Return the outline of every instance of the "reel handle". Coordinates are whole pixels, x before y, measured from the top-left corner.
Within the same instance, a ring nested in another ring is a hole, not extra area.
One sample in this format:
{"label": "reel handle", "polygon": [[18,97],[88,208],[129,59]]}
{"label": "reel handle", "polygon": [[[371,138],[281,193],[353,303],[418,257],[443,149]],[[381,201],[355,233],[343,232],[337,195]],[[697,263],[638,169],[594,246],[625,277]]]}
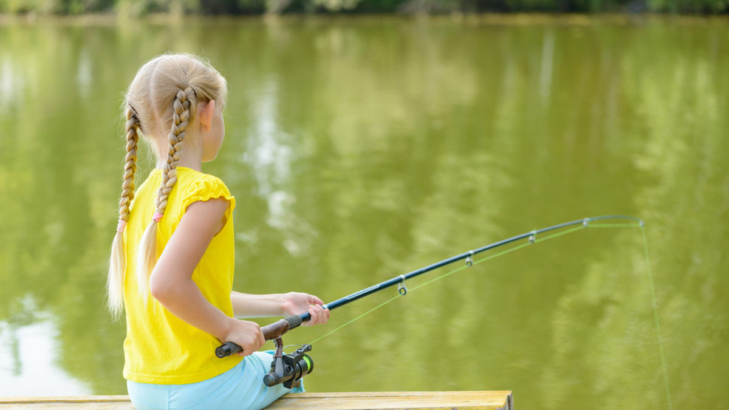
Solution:
{"label": "reel handle", "polygon": [[[293,315],[286,318],[262,327],[261,330],[264,336],[265,340],[274,340],[279,338],[290,330],[300,326],[303,321],[299,315]],[[239,352],[243,350],[240,346],[232,342],[225,342],[224,344],[215,349],[215,353],[218,358],[223,358]]]}

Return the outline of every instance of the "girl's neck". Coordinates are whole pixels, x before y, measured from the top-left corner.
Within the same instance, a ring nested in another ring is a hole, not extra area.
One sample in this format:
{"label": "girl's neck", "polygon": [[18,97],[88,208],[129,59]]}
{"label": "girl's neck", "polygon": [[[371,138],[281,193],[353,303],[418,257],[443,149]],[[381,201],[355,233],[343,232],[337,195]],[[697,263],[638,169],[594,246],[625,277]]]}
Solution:
{"label": "girl's neck", "polygon": [[[201,165],[202,161],[198,158],[197,160],[193,159],[186,160],[184,153],[182,157],[177,164],[178,167],[183,166],[181,167],[186,167],[197,171],[202,173],[202,169]],[[158,162],[156,166],[157,169],[164,169],[166,164],[166,160],[165,162]]]}
{"label": "girl's neck", "polygon": [[[202,149],[192,142],[194,141],[191,137],[190,141],[186,140],[183,145],[183,149],[181,149],[181,157],[176,166],[183,166],[197,171],[202,173]],[[159,145],[158,148],[158,152],[164,152],[165,156],[158,156],[159,160],[156,165],[156,169],[164,169],[166,163],[168,146],[165,146],[163,151]]]}

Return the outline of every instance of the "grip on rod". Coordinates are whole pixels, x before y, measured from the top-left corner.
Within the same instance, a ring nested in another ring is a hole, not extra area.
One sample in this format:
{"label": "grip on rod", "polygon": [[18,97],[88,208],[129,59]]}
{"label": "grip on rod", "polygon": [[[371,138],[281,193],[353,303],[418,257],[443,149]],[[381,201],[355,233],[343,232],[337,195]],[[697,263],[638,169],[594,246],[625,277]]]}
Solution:
{"label": "grip on rod", "polygon": [[223,358],[236,353],[242,351],[242,348],[238,345],[232,342],[227,342],[215,349],[215,353],[218,358]]}
{"label": "grip on rod", "polygon": [[[302,322],[300,315],[293,315],[286,318],[260,328],[266,340],[273,340],[279,338],[290,330],[300,326]],[[218,358],[223,358],[239,352],[243,350],[240,346],[232,342],[227,342],[215,349],[215,353]]]}

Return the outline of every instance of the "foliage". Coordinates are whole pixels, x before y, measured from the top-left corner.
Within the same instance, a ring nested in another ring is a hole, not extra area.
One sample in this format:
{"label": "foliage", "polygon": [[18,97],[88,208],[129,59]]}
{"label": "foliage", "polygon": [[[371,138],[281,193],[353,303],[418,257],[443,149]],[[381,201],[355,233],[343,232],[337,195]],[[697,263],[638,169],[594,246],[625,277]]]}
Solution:
{"label": "foliage", "polygon": [[473,12],[518,12],[535,11],[558,12],[613,12],[618,11],[643,12],[690,13],[710,14],[726,13],[729,8],[729,0],[0,0],[0,12],[15,13],[37,12],[43,14],[77,14],[115,11],[127,15],[137,16],[152,12],[158,12],[176,14],[256,14],[269,13],[273,14],[290,13],[389,13],[393,12],[416,13]]}

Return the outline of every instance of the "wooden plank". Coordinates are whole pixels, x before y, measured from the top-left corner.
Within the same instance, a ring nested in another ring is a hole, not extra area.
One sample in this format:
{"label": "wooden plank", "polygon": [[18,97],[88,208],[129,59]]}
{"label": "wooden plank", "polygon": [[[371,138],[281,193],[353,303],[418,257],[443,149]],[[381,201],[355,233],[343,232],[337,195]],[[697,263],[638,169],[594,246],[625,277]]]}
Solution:
{"label": "wooden plank", "polygon": [[129,396],[125,395],[98,395],[96,396],[63,396],[55,397],[51,396],[39,397],[35,396],[23,397],[0,397],[0,404],[15,403],[36,403],[40,402],[47,403],[98,403],[121,402],[130,402]]}
{"label": "wooden plank", "polygon": [[27,410],[32,409],[55,410],[87,409],[112,410],[135,410],[128,396],[120,395],[118,396],[74,396],[52,397],[0,397],[0,410]]}
{"label": "wooden plank", "polygon": [[513,403],[510,391],[467,391],[463,392],[373,392],[351,393],[309,393],[285,395],[266,409],[272,410],[293,409],[350,410],[361,410],[370,409],[385,410],[408,409],[428,409],[432,410],[441,409],[447,410],[456,409],[483,410],[513,410]]}
{"label": "wooden plank", "polygon": [[[414,409],[447,410],[457,409],[480,410],[514,410],[511,391],[465,391],[463,392],[361,392],[339,393],[305,393],[285,395],[267,408],[271,410],[296,409],[351,410],[362,410],[366,409],[389,410]],[[83,409],[118,410],[134,410],[129,397],[122,395],[118,396],[80,396],[58,397],[16,397],[0,398],[0,410],[54,409],[59,410]]]}

